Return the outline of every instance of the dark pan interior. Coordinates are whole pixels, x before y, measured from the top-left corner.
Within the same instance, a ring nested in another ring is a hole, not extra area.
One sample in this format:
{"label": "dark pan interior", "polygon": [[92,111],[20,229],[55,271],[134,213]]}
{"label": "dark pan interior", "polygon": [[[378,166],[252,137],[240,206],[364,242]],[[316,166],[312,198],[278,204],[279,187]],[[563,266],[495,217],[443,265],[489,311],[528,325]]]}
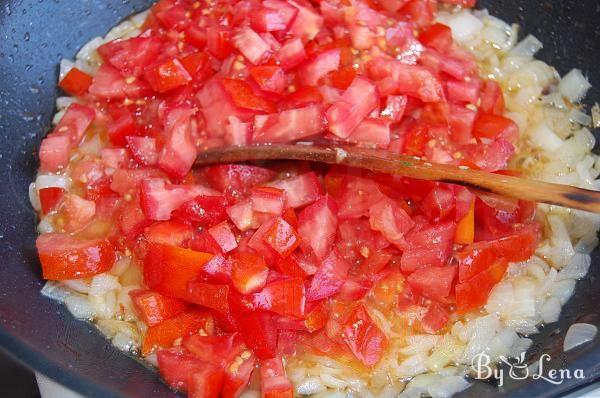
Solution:
{"label": "dark pan interior", "polygon": [[[0,158],[0,257],[0,346],[27,365],[90,397],[172,397],[177,396],[161,383],[155,375],[133,359],[113,349],[91,325],[74,320],[63,307],[42,297],[39,292],[43,284],[34,245],[35,237],[35,216],[28,202],[27,188],[37,169],[36,149],[49,127],[57,91],[55,87],[59,60],[64,57],[72,58],[79,48],[90,39],[105,32],[127,15],[139,11],[153,3],[147,0],[2,0],[0,6]],[[597,23],[600,19],[600,2],[593,0],[534,1],[530,0],[486,0],[479,4],[507,21],[516,22],[524,26],[524,33],[532,32],[546,44],[538,56],[553,65],[563,74],[573,67],[580,67],[595,85],[587,98],[600,100],[600,29]],[[574,369],[581,368],[585,370],[586,380],[567,380],[558,386],[541,380],[509,381],[502,389],[480,381],[464,392],[463,397],[497,397],[504,396],[535,397],[558,396],[600,378],[600,339],[566,354],[562,353],[563,336],[570,324],[577,320],[600,325],[600,256],[595,252],[590,275],[578,284],[575,295],[565,307],[560,321],[548,326],[536,337],[530,356],[534,358],[542,353],[550,353],[553,359],[549,366]]]}

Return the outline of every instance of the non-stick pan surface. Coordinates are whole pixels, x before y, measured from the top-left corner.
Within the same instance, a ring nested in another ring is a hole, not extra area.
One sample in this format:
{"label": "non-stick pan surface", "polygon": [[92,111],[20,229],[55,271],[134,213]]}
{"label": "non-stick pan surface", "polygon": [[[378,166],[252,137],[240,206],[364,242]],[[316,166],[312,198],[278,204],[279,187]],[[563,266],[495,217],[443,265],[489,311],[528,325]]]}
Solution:
{"label": "non-stick pan surface", "polygon": [[[35,249],[35,214],[28,203],[27,188],[37,169],[36,149],[49,128],[57,92],[56,83],[60,58],[73,58],[78,49],[91,38],[105,33],[122,19],[149,6],[153,2],[145,0],[1,0],[0,5],[0,346],[27,365],[90,397],[176,397],[174,393],[162,384],[154,374],[139,363],[116,350],[90,325],[73,319],[63,307],[41,296],[39,291],[43,285]],[[595,86],[587,98],[600,100],[600,3],[596,0],[487,0],[479,4],[507,21],[518,23],[543,41],[545,46],[538,56],[556,67],[563,74],[573,67],[581,68]],[[558,396],[600,378],[600,339],[566,354],[562,353],[563,336],[570,324],[577,320],[600,325],[600,256],[595,251],[590,275],[578,284],[575,295],[564,308],[560,321],[549,325],[537,336],[529,357],[536,358],[542,353],[549,353],[553,359],[547,366],[585,370],[586,380],[571,379],[557,385],[541,380],[507,380],[502,389],[481,381],[462,393],[463,397],[497,397],[504,396],[535,397]]]}

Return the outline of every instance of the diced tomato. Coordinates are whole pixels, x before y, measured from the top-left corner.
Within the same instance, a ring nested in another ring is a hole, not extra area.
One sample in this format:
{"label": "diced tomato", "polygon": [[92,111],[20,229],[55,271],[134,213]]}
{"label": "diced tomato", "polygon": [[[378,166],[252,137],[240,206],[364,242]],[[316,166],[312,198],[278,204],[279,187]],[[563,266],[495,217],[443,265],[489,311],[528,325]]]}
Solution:
{"label": "diced tomato", "polygon": [[220,60],[224,60],[226,58],[232,53],[233,49],[230,39],[232,35],[230,28],[222,26],[217,26],[213,27],[208,27],[206,31],[206,48],[210,54]]}
{"label": "diced tomato", "polygon": [[105,166],[109,168],[116,169],[126,166],[129,160],[127,150],[124,148],[105,148],[101,150],[101,156],[102,162]]}
{"label": "diced tomato", "polygon": [[461,81],[452,79],[447,81],[446,85],[448,98],[449,100],[457,102],[464,103],[476,104],[480,96],[481,81],[476,78],[472,78],[468,81]]}
{"label": "diced tomato", "polygon": [[291,26],[288,32],[293,36],[297,36],[309,40],[313,40],[320,30],[323,24],[323,17],[316,12],[310,3],[302,1],[292,1],[290,0],[289,3],[293,6],[298,9],[298,13]]}
{"label": "diced tomato", "polygon": [[260,87],[262,90],[275,93],[282,93],[286,87],[286,83],[285,74],[282,68],[275,66],[256,66],[249,69],[252,77]]}
{"label": "diced tomato", "polygon": [[451,265],[439,267],[432,266],[426,267],[422,267],[416,270],[408,276],[407,281],[415,291],[425,297],[437,300],[441,300],[449,296],[452,288],[452,282],[454,281],[457,271],[457,267]]}
{"label": "diced tomato", "polygon": [[173,246],[156,243],[150,243],[148,246],[148,253],[145,258],[144,267],[144,281],[149,288],[171,297],[186,299],[188,298],[188,283],[196,279],[200,274],[204,265],[211,259],[212,255]]}
{"label": "diced tomato", "polygon": [[297,38],[291,38],[283,44],[279,51],[278,50],[277,58],[279,61],[282,68],[287,71],[297,66],[305,60],[307,56],[301,39]]}
{"label": "diced tomato", "polygon": [[242,294],[247,294],[259,291],[264,287],[268,277],[269,269],[266,265],[264,260],[262,257],[249,253],[236,253],[230,256],[230,259],[232,263],[232,281],[235,288]]}
{"label": "diced tomato", "polygon": [[232,45],[253,64],[256,65],[260,63],[267,55],[270,49],[269,45],[254,31],[248,27],[244,27],[232,38]]}
{"label": "diced tomato", "polygon": [[230,123],[224,126],[224,138],[225,144],[235,146],[239,146],[248,145],[252,138],[252,123]]}
{"label": "diced tomato", "polygon": [[175,246],[180,246],[192,238],[193,230],[190,225],[179,221],[169,220],[170,221],[156,222],[144,230],[144,235],[149,242]]}
{"label": "diced tomato", "polygon": [[370,112],[378,106],[379,102],[379,98],[376,87],[368,80],[362,77],[357,77],[343,94],[339,101],[332,105],[326,113],[326,117],[329,124],[329,131],[340,138],[347,138]]}
{"label": "diced tomato", "polygon": [[245,200],[227,208],[227,214],[231,220],[240,231],[246,231],[249,229],[254,229],[259,227],[259,223],[257,218],[254,213],[252,207],[252,202],[249,200]]}
{"label": "diced tomato", "polygon": [[252,140],[257,143],[265,143],[270,142],[275,143],[293,141],[313,136],[319,133],[323,130],[323,112],[320,105],[312,105],[301,108],[285,110],[277,114],[265,115],[256,115],[254,121],[254,128]]}
{"label": "diced tomato", "polygon": [[158,160],[157,144],[155,138],[150,137],[130,136],[126,136],[127,145],[131,152],[133,157],[137,163],[146,166],[152,166],[156,164]]}
{"label": "diced tomato", "polygon": [[276,173],[272,170],[256,166],[232,164],[226,164],[206,168],[204,173],[206,178],[210,185],[221,192],[245,194],[249,192],[252,187],[265,183],[271,180],[275,177]]}
{"label": "diced tomato", "polygon": [[496,284],[501,281],[508,266],[508,261],[504,258],[498,258],[495,262],[491,263],[488,268],[478,273],[467,280],[459,283],[455,286],[456,294],[456,309],[459,314],[464,314],[468,312],[479,308],[486,303],[491,291]]}
{"label": "diced tomato", "polygon": [[54,210],[60,202],[64,195],[65,190],[63,188],[55,187],[48,187],[46,188],[40,189],[38,193],[40,201],[41,209],[43,214],[47,214]]}
{"label": "diced tomato", "polygon": [[173,216],[182,220],[187,220],[205,227],[211,227],[226,220],[228,216],[226,211],[231,201],[230,199],[224,196],[210,196],[200,195],[185,203],[174,212]]}
{"label": "diced tomato", "polygon": [[167,184],[164,179],[149,178],[143,181],[140,188],[142,210],[147,217],[152,220],[169,220],[172,212],[188,201],[198,196],[203,195],[207,196],[216,194],[213,190],[199,185],[181,185]]}
{"label": "diced tomato", "polygon": [[301,84],[307,86],[316,86],[320,79],[329,73],[338,69],[340,62],[340,49],[337,48],[317,54],[303,65],[298,72],[298,78]]}
{"label": "diced tomato", "polygon": [[247,346],[250,347],[259,359],[268,359],[276,357],[277,331],[273,322],[272,315],[266,312],[251,312],[246,314],[242,314],[237,320],[240,332]]}
{"label": "diced tomato", "polygon": [[414,225],[414,223],[404,209],[394,201],[382,195],[380,200],[373,204],[369,209],[369,219],[370,225],[373,230],[380,231],[389,242],[401,247],[403,246],[403,237]]}
{"label": "diced tomato", "polygon": [[355,218],[368,215],[370,207],[381,198],[381,193],[376,183],[371,179],[362,177],[358,174],[347,173],[342,179],[340,188],[341,194],[336,198],[339,205],[338,217],[343,218]]}
{"label": "diced tomato", "polygon": [[144,76],[146,80],[150,85],[154,91],[161,93],[166,92],[178,87],[185,85],[193,79],[185,67],[178,59],[175,58],[160,64],[147,67],[144,72]]}
{"label": "diced tomato", "polygon": [[447,324],[449,319],[449,315],[447,311],[438,303],[432,302],[429,306],[421,321],[422,326],[425,331],[429,333],[434,333],[445,327]]}
{"label": "diced tomato", "polygon": [[286,193],[287,205],[293,208],[298,208],[316,201],[322,194],[322,190],[321,185],[315,173],[314,172],[310,172],[287,179],[276,181],[268,185],[281,189],[283,189]]}
{"label": "diced tomato", "polygon": [[390,124],[388,121],[375,118],[365,118],[350,135],[347,140],[360,145],[381,147],[386,148],[390,142]]}
{"label": "diced tomato", "polygon": [[165,126],[165,132],[167,140],[158,157],[158,167],[173,177],[178,178],[184,177],[190,170],[197,156],[196,146],[192,136],[194,125],[192,117],[195,112],[192,108],[184,105],[171,109],[167,115]]}
{"label": "diced tomato", "polygon": [[344,325],[342,333],[343,339],[357,359],[367,366],[373,366],[380,360],[387,345],[387,339],[384,334],[377,326],[369,315],[365,307],[361,303],[352,313]]}
{"label": "diced tomato", "polygon": [[189,382],[192,375],[196,373],[201,372],[211,365],[199,359],[195,356],[186,352],[180,348],[172,348],[168,349],[162,349],[157,351],[157,357],[159,370],[161,375],[170,387],[183,391],[187,391]]}
{"label": "diced tomato", "polygon": [[63,78],[59,83],[59,87],[60,87],[66,92],[71,95],[80,96],[86,93],[88,89],[92,82],[92,77],[88,74],[75,67],[73,67]]}
{"label": "diced tomato", "polygon": [[437,23],[430,26],[419,34],[419,41],[426,46],[431,47],[443,53],[451,47],[453,42],[451,29],[447,26],[441,23]]}
{"label": "diced tomato", "polygon": [[97,51],[106,62],[111,64],[125,75],[134,76],[138,76],[142,74],[144,68],[155,60],[161,51],[161,43],[159,39],[155,37],[141,37],[141,36],[123,40],[114,40],[100,46]]}
{"label": "diced tomato", "polygon": [[269,228],[267,229],[261,239],[282,258],[288,257],[300,244],[300,240],[297,233],[292,226],[287,223],[284,219],[277,217]]}
{"label": "diced tomato", "polygon": [[286,2],[280,1],[272,1],[276,7],[258,7],[252,10],[250,14],[250,22],[252,27],[259,32],[270,32],[286,30],[297,13],[297,10],[293,7],[289,6]]}
{"label": "diced tomato", "polygon": [[381,112],[381,116],[390,120],[393,122],[399,122],[404,115],[407,103],[407,97],[402,95],[389,95],[387,98],[386,106]]}
{"label": "diced tomato", "polygon": [[485,80],[481,92],[480,102],[479,109],[484,113],[499,115],[503,114],[505,110],[505,104],[502,89],[498,83],[492,80]]}
{"label": "diced tomato", "polygon": [[377,58],[367,63],[367,68],[369,76],[380,83],[389,78],[393,86],[392,93],[405,95],[417,98],[424,102],[439,102],[444,96],[443,88],[440,81],[435,77],[429,69],[420,66],[410,65],[406,65],[398,61],[391,59]]}
{"label": "diced tomato", "polygon": [[58,135],[63,136],[68,136],[73,144],[78,144],[81,140],[89,126],[91,125],[95,118],[95,112],[93,109],[86,106],[75,103],[72,103],[67,109],[65,113],[49,137]]}
{"label": "diced tomato", "polygon": [[[187,282],[188,288],[185,294],[187,300],[191,302],[207,308],[213,309],[222,313],[228,313],[229,311],[228,299],[229,295],[229,285],[220,285],[202,282],[191,279]],[[196,276],[200,275],[201,272],[197,272]]]}
{"label": "diced tomato", "polygon": [[138,98],[150,95],[152,91],[148,84],[144,80],[132,76],[126,78],[115,68],[104,62],[95,74],[91,85],[88,90],[90,94],[102,98],[115,100],[129,98]]}
{"label": "diced tomato", "polygon": [[347,277],[350,266],[340,255],[334,248],[325,259],[320,264],[317,271],[312,280],[306,295],[308,301],[313,301],[318,300],[332,296],[339,291]]}
{"label": "diced tomato", "polygon": [[73,232],[86,226],[93,218],[96,212],[96,207],[95,202],[84,199],[77,195],[68,193],[66,194],[58,214],[65,219],[64,230],[68,232]]}
{"label": "diced tomato", "polygon": [[248,351],[247,354],[243,353],[239,356],[240,360],[235,362],[227,368],[224,382],[221,394],[221,398],[238,398],[248,384],[255,368],[256,361],[256,357]]}
{"label": "diced tomato", "polygon": [[39,236],[36,241],[36,246],[42,268],[43,278],[49,280],[63,280],[84,278],[104,272],[111,268],[115,260],[115,252],[111,243],[107,240],[102,239],[86,240],[78,239],[70,235],[62,233],[47,233]]}
{"label": "diced tomato", "polygon": [[270,311],[281,315],[299,318],[304,317],[305,307],[305,287],[301,279],[291,278],[293,279],[281,279],[267,284],[260,292],[253,294],[250,299],[255,309]]}
{"label": "diced tomato", "polygon": [[157,292],[149,290],[134,290],[129,293],[135,306],[143,321],[150,327],[155,326],[166,320],[174,317],[185,311],[188,307],[184,301],[178,299],[165,296]]}
{"label": "diced tomato", "polygon": [[294,398],[294,389],[292,384],[287,377],[281,358],[275,358],[261,361],[260,365],[261,375],[261,398]]}
{"label": "diced tomato", "polygon": [[132,194],[136,191],[142,181],[153,178],[162,178],[166,177],[162,171],[151,168],[140,168],[138,169],[118,169],[113,174],[110,189],[121,195]]}
{"label": "diced tomato", "polygon": [[412,272],[420,267],[433,266],[440,267],[444,265],[448,259],[450,255],[455,234],[456,224],[453,222],[446,222],[436,225],[412,230],[406,237],[406,250],[402,253],[401,266],[403,272]]}
{"label": "diced tomato", "polygon": [[256,95],[248,84],[242,80],[234,79],[222,79],[223,86],[232,98],[235,104],[239,107],[255,111],[269,113],[274,112],[276,108],[274,104],[267,99]]}
{"label": "diced tomato", "polygon": [[504,258],[510,262],[519,262],[528,260],[534,253],[539,241],[539,229],[535,224],[523,226],[519,228],[517,227],[513,233],[505,237],[496,240],[488,241],[482,241],[468,246],[455,254],[459,262],[459,281],[463,282],[469,279],[483,271],[498,258]]}
{"label": "diced tomato", "polygon": [[335,239],[338,221],[337,217],[338,209],[334,199],[328,196],[325,196],[314,203],[308,206],[300,213],[298,221],[298,230],[301,240],[302,249],[306,251],[311,251],[316,255],[318,259],[323,259],[328,253]]}
{"label": "diced tomato", "polygon": [[152,14],[158,19],[163,26],[169,29],[175,29],[179,30],[185,28],[190,22],[190,16],[188,13],[186,16],[186,10],[184,6],[180,4],[173,3],[166,6],[157,8],[153,8]]}
{"label": "diced tomato", "polygon": [[476,200],[472,199],[468,212],[458,222],[455,234],[455,243],[462,244],[469,244],[473,243],[475,234],[475,201]]}
{"label": "diced tomato", "polygon": [[438,221],[442,220],[452,213],[455,208],[455,197],[453,192],[448,188],[441,186],[437,186],[431,190],[427,196],[423,200],[420,205],[423,212],[431,221]]}
{"label": "diced tomato", "polygon": [[152,221],[147,219],[143,212],[137,199],[135,200],[127,201],[121,204],[117,211],[117,218],[119,230],[127,238],[133,240],[144,231],[144,228],[150,225]]}
{"label": "diced tomato", "polygon": [[281,189],[270,187],[256,187],[252,189],[251,199],[253,211],[278,215],[282,214],[285,204],[285,192]]}
{"label": "diced tomato", "polygon": [[515,142],[519,136],[519,129],[515,122],[503,116],[492,114],[480,114],[477,118],[473,127],[473,136],[480,138],[488,138],[493,139],[497,137],[502,138],[510,142]]}
{"label": "diced tomato", "polygon": [[180,59],[182,65],[186,70],[193,80],[191,81],[200,82],[204,81],[209,78],[212,71],[211,69],[210,62],[208,55],[204,52],[194,52]]}
{"label": "diced tomato", "polygon": [[119,146],[124,146],[127,142],[127,137],[130,136],[136,135],[137,126],[136,121],[131,111],[127,108],[123,106],[109,106],[108,112],[110,117],[108,122],[107,131],[110,142],[114,145]]}
{"label": "diced tomato", "polygon": [[242,351],[242,344],[240,336],[237,334],[231,334],[215,336],[194,334],[186,337],[182,340],[182,346],[189,351],[201,359],[212,364],[217,365],[222,368],[227,368]]}
{"label": "diced tomato", "polygon": [[192,374],[190,379],[188,381],[188,398],[218,398],[223,385],[224,377],[224,370],[212,364],[207,364],[203,369]]}
{"label": "diced tomato", "polygon": [[44,171],[55,172],[66,167],[69,163],[71,146],[71,141],[68,136],[52,135],[43,139],[39,149],[40,165],[40,169]]}

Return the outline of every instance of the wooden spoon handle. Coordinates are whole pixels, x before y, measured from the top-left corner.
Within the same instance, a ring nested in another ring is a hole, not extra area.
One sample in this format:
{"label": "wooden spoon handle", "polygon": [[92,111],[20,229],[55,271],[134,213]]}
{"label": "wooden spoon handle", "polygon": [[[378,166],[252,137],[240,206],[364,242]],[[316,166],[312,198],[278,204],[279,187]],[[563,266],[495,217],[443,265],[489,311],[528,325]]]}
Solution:
{"label": "wooden spoon handle", "polygon": [[551,204],[593,212],[600,213],[600,192],[564,185],[549,183],[517,177],[497,174],[450,165],[430,163],[415,157],[394,154],[389,152],[350,147],[327,148],[309,145],[262,145],[244,147],[234,146],[211,149],[203,152],[198,155],[195,165],[199,166],[211,164],[264,160],[301,160],[344,165],[390,174],[396,174],[412,178],[457,184],[480,190],[514,198]]}

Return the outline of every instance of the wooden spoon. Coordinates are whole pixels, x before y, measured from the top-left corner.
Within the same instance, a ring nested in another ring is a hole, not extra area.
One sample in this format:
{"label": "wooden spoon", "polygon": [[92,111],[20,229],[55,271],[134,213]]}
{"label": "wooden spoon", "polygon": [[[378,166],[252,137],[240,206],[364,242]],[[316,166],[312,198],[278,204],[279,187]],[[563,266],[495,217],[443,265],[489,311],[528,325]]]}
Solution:
{"label": "wooden spoon", "polygon": [[593,212],[600,213],[600,192],[564,185],[550,183],[470,169],[466,167],[431,163],[415,157],[400,155],[385,151],[343,146],[332,148],[297,144],[299,145],[280,145],[234,146],[210,149],[199,154],[195,163],[196,166],[224,163],[266,160],[300,160],[343,165],[391,174],[396,174],[417,179],[436,181],[461,185],[478,190],[497,194],[514,198],[551,204]]}

